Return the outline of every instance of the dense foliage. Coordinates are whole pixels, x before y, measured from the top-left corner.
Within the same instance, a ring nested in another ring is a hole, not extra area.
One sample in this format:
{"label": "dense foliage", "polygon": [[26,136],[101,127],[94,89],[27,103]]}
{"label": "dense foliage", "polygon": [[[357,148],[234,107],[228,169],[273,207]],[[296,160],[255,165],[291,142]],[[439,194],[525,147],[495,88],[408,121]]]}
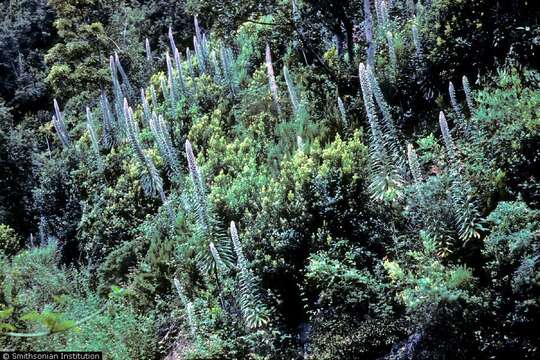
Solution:
{"label": "dense foliage", "polygon": [[53,351],[103,351],[107,359],[429,359],[538,358],[540,343],[535,330],[540,324],[540,15],[532,1],[367,0],[357,1],[239,1],[189,0],[184,1],[19,0],[0,3],[0,321],[1,350]]}

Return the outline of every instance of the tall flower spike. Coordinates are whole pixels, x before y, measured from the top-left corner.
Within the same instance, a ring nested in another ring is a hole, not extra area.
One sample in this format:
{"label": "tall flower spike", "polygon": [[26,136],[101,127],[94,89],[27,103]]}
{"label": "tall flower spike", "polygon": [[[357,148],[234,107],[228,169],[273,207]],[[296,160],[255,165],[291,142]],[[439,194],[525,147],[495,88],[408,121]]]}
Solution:
{"label": "tall flower spike", "polygon": [[414,182],[421,182],[423,179],[420,168],[420,164],[419,164],[416,152],[412,144],[408,143],[410,144],[407,144],[407,154],[410,170],[413,177]]}
{"label": "tall flower spike", "polygon": [[345,127],[347,126],[347,120],[345,107],[341,97],[338,96],[337,99],[337,104],[341,119],[342,123],[342,126]]}
{"label": "tall flower spike", "polygon": [[70,141],[64,121],[63,115],[59,107],[57,100],[53,98],[53,105],[55,114],[52,118],[53,120],[53,124],[55,128],[61,143],[63,147],[67,147],[70,145]]}
{"label": "tall flower spike", "polygon": [[100,94],[100,108],[102,116],[103,130],[103,142],[105,147],[109,147],[112,146],[113,121],[113,117],[111,112],[109,103],[108,99],[103,90],[102,90]]}
{"label": "tall flower spike", "polygon": [[272,62],[270,46],[267,42],[265,52],[265,64],[267,69],[267,73],[270,91],[272,96],[275,108],[278,113],[281,113],[279,102],[279,98],[277,86]]}
{"label": "tall flower spike", "polygon": [[413,41],[415,48],[416,55],[418,58],[422,57],[422,47],[421,42],[416,25],[412,25],[412,35]]}
{"label": "tall flower spike", "polygon": [[145,40],[145,45],[146,59],[150,64],[152,61],[152,55],[149,40],[147,37]]}
{"label": "tall flower spike", "polygon": [[443,139],[450,160],[454,160],[455,158],[455,146],[449,130],[447,121],[445,116],[443,112],[441,111],[439,115],[439,123]]}
{"label": "tall flower spike", "polygon": [[292,106],[295,114],[296,114],[299,108],[299,104],[297,95],[295,87],[292,81],[291,81],[289,72],[287,67],[286,64],[283,68],[283,72],[284,76],[287,86]]}
{"label": "tall flower spike", "polygon": [[221,62],[223,69],[223,73],[225,80],[229,86],[231,94],[234,98],[236,91],[236,83],[233,62],[233,58],[232,51],[228,48],[222,45],[220,48],[220,56]]}
{"label": "tall flower spike", "polygon": [[219,253],[213,242],[210,242],[209,247],[210,252],[214,261],[216,267],[219,271],[222,268],[223,262]]}
{"label": "tall flower spike", "polygon": [[114,54],[115,64],[119,74],[122,80],[123,85],[126,87],[128,97],[133,97],[134,93],[130,84],[129,79],[122,66],[117,53],[115,52]]}
{"label": "tall flower spike", "polygon": [[463,121],[464,119],[461,109],[457,101],[457,99],[455,89],[453,84],[450,80],[448,90],[451,103],[453,109],[455,114],[460,121]]}
{"label": "tall flower spike", "polygon": [[231,221],[230,228],[231,237],[235,251],[237,255],[238,261],[241,266],[244,266],[247,262],[244,256],[241,244],[239,240],[239,239],[236,226],[234,221]]}
{"label": "tall flower spike", "polygon": [[389,30],[386,34],[387,43],[388,47],[389,55],[390,62],[393,73],[395,74],[397,70],[397,58],[394,45],[394,41],[392,33]]}
{"label": "tall flower spike", "polygon": [[178,279],[174,277],[173,282],[176,289],[181,302],[184,306],[185,308],[188,321],[188,324],[193,337],[196,333],[196,326],[194,320],[194,315],[192,303],[189,301],[184,293],[180,283]]}
{"label": "tall flower spike", "polygon": [[375,46],[373,42],[372,18],[371,13],[371,7],[370,0],[363,0],[364,20],[364,32],[366,40],[367,48],[367,62],[370,66],[374,64],[375,50]]}
{"label": "tall flower spike", "polygon": [[375,0],[375,8],[377,20],[379,26],[382,26],[383,23],[382,16],[381,6],[382,0]]}
{"label": "tall flower spike", "polygon": [[208,229],[208,220],[206,212],[206,195],[203,180],[195,159],[191,144],[187,139],[185,145],[186,156],[188,164],[188,168],[194,189],[196,202],[195,207],[196,205],[197,218],[199,225],[203,227],[205,230]]}
{"label": "tall flower spike", "polygon": [[389,15],[388,8],[387,4],[385,0],[382,0],[381,3],[380,7],[382,24],[383,30],[386,30],[388,27],[389,19]]}
{"label": "tall flower spike", "polygon": [[98,168],[102,173],[103,169],[103,164],[101,159],[99,141],[95,130],[93,126],[93,121],[91,113],[89,107],[86,107],[86,112],[87,122],[86,126],[90,137],[92,148],[95,154],[98,167]]}
{"label": "tall flower spike", "polygon": [[174,52],[175,47],[176,49],[176,45],[175,43],[173,34],[172,29],[173,28],[169,27],[168,32],[169,45],[172,52],[173,51]]}
{"label": "tall flower spike", "polygon": [[463,88],[465,95],[466,100],[469,110],[470,113],[472,114],[474,108],[474,104],[472,99],[471,92],[470,84],[468,80],[467,76],[464,75],[462,78],[462,82]]}

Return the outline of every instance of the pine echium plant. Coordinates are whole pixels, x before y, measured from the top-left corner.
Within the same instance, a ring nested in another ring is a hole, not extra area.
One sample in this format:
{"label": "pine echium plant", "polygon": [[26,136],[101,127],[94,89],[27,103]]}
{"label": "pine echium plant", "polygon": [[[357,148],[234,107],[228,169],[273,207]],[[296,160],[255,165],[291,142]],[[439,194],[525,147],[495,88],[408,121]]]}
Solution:
{"label": "pine echium plant", "polygon": [[394,39],[392,33],[389,31],[386,32],[386,37],[388,49],[390,63],[392,74],[395,76],[397,73],[397,58],[394,45]]}
{"label": "pine echium plant", "polygon": [[220,280],[219,272],[231,266],[232,262],[232,254],[229,243],[225,234],[219,228],[216,221],[212,215],[210,210],[202,175],[196,163],[195,156],[190,142],[186,139],[185,148],[189,174],[191,179],[192,189],[189,206],[189,210],[194,214],[195,220],[195,235],[200,244],[200,248],[196,255],[197,265],[202,272],[208,274],[213,274],[220,296],[222,307],[224,305]]}
{"label": "pine echium plant", "polygon": [[62,113],[60,110],[57,100],[53,98],[53,104],[55,115],[52,116],[52,122],[54,126],[61,144],[65,148],[69,147],[70,143],[70,139],[66,128]]}
{"label": "pine echium plant", "polygon": [[[148,195],[152,195],[159,194],[163,204],[166,205],[167,201],[163,188],[163,181],[153,162],[144,152],[138,138],[138,128],[133,117],[132,109],[129,107],[127,99],[124,99],[124,110],[125,126],[127,131],[127,135],[131,146],[135,153],[140,165],[144,168],[145,172],[141,177],[141,182],[144,192]],[[170,215],[172,216],[172,210],[167,206]]]}
{"label": "pine echium plant", "polygon": [[469,109],[469,113],[472,114],[474,110],[474,104],[472,98],[471,89],[469,81],[466,75],[465,74],[462,78],[462,84],[467,104]]}
{"label": "pine echium plant", "polygon": [[273,67],[270,47],[267,42],[265,52],[265,63],[267,70],[267,74],[269,86],[275,108],[279,115],[281,113],[281,109],[279,103],[279,99],[278,90]]}
{"label": "pine echium plant", "polygon": [[145,53],[147,62],[151,65],[152,63],[152,54],[149,40],[147,37],[145,40]]}
{"label": "pine echium plant", "polygon": [[466,135],[468,132],[466,121],[460,106],[458,103],[454,86],[452,82],[450,80],[448,90],[451,103],[454,113],[459,122],[460,126]]}
{"label": "pine echium plant", "polygon": [[389,200],[393,201],[401,198],[401,186],[403,182],[397,169],[398,167],[391,159],[388,153],[387,141],[381,129],[377,115],[373,98],[374,97],[370,79],[368,74],[370,69],[365,67],[362,62],[359,67],[359,75],[362,95],[370,129],[369,137],[370,147],[370,155],[372,166],[372,180],[369,188],[373,198],[378,201]]}
{"label": "pine echium plant", "polygon": [[180,176],[180,166],[178,162],[178,157],[170,136],[170,130],[162,115],[157,116],[154,111],[149,117],[149,124],[159,152],[161,156],[165,159],[171,173],[178,177]]}
{"label": "pine echium plant", "polygon": [[443,112],[444,111],[440,111],[439,116],[439,122],[440,128],[445,145],[448,157],[452,163],[456,158],[456,148],[451,135],[446,118]]}
{"label": "pine echium plant", "polygon": [[195,320],[195,316],[192,303],[188,299],[184,292],[180,283],[178,279],[174,277],[173,282],[175,287],[178,295],[183,306],[184,306],[188,323],[192,337],[195,337],[197,332],[197,326]]}
{"label": "pine echium plant", "polygon": [[231,221],[230,228],[230,232],[233,245],[237,258],[237,264],[239,284],[239,303],[243,318],[247,328],[254,329],[263,327],[268,323],[269,319],[268,311],[266,307],[263,303],[259,295],[257,282],[255,276],[249,268],[249,264],[244,255],[243,250],[238,235],[235,223]]}
{"label": "pine echium plant", "polygon": [[383,134],[385,142],[385,145],[391,153],[392,159],[401,175],[404,175],[405,171],[403,171],[404,167],[403,150],[398,138],[398,134],[392,118],[389,105],[385,100],[382,91],[371,67],[367,67],[366,72],[368,77],[370,89],[375,99],[377,105],[381,112],[383,121],[382,123],[383,127]]}
{"label": "pine echium plant", "polygon": [[480,239],[480,233],[483,229],[483,221],[472,197],[473,192],[470,184],[462,178],[456,154],[456,147],[451,136],[446,119],[442,110],[439,116],[439,122],[443,138],[447,151],[448,157],[450,161],[449,167],[450,171],[449,175],[451,180],[449,195],[454,215],[454,224],[460,239],[464,245],[473,238]]}
{"label": "pine echium plant", "polygon": [[422,45],[420,37],[418,31],[417,26],[413,24],[412,27],[412,33],[413,45],[414,43],[416,57],[420,60],[421,60],[423,56]]}
{"label": "pine echium plant", "polygon": [[422,182],[423,179],[421,171],[416,152],[413,145],[409,143],[408,145],[407,143],[407,154],[409,166],[413,179],[414,183]]}
{"label": "pine echium plant", "polygon": [[363,0],[364,21],[363,23],[364,33],[366,41],[367,47],[366,52],[367,50],[367,62],[369,66],[374,66],[375,54],[376,49],[375,48],[375,44],[373,40],[373,34],[371,8],[370,0]]}
{"label": "pine echium plant", "polygon": [[294,113],[297,114],[300,106],[295,86],[290,77],[290,74],[287,66],[285,65],[284,64],[283,71],[284,79],[285,79],[290,99],[293,110]]}
{"label": "pine echium plant", "polygon": [[100,106],[102,122],[103,145],[107,148],[112,147],[114,142],[114,132],[115,124],[112,112],[111,111],[108,99],[104,92],[105,91],[101,91],[100,96]]}
{"label": "pine echium plant", "polygon": [[100,172],[103,172],[104,168],[100,153],[99,139],[98,139],[93,123],[92,115],[89,107],[86,107],[86,112],[87,122],[86,124],[89,135],[91,141],[91,145],[94,152],[96,158],[97,166]]}
{"label": "pine echium plant", "polygon": [[341,97],[338,96],[337,99],[337,106],[340,116],[341,121],[343,128],[346,128],[348,123],[347,124],[347,119],[345,107]]}

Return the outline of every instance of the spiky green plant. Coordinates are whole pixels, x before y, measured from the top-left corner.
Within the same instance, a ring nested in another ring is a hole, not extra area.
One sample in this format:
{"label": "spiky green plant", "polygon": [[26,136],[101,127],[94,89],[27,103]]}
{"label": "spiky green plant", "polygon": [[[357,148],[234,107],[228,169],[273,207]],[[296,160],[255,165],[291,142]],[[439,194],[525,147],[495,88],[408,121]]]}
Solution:
{"label": "spiky green plant", "polygon": [[252,329],[264,327],[269,322],[269,316],[267,308],[263,303],[259,295],[257,283],[255,277],[249,268],[249,264],[244,255],[243,251],[235,223],[231,221],[230,228],[230,232],[233,245],[237,258],[237,262],[239,285],[239,303],[244,321],[247,327]]}

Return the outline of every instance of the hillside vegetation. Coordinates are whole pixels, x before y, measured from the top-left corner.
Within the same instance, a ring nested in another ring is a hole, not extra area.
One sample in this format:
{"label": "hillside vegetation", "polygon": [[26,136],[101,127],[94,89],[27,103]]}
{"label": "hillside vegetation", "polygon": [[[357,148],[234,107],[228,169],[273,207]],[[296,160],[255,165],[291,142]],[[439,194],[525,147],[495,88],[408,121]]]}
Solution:
{"label": "hillside vegetation", "polygon": [[262,1],[13,0],[0,5],[0,349],[26,351],[102,351],[107,359],[537,359],[540,354],[540,237],[540,12],[533,1],[450,0]]}

